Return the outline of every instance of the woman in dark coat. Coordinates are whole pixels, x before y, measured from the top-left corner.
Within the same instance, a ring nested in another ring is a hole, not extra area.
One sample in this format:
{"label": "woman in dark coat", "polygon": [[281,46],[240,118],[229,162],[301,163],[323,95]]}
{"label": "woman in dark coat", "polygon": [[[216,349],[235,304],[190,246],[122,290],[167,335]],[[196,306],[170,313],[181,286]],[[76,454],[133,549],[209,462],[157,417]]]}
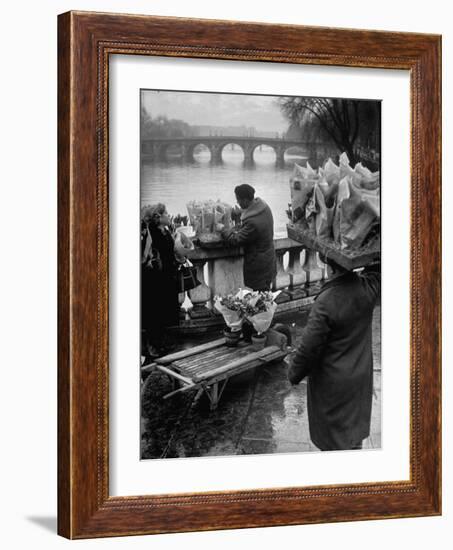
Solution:
{"label": "woman in dark coat", "polygon": [[363,273],[346,272],[337,266],[328,263],[329,277],[313,305],[297,351],[291,358],[288,376],[290,383],[297,384],[308,374],[308,409],[310,436],[314,444],[322,450],[361,449],[363,439],[369,437],[373,387],[372,330],[372,315],[380,290],[380,269],[365,269]]}
{"label": "woman in dark coat", "polygon": [[142,219],[142,257],[141,280],[141,324],[146,336],[146,341],[144,346],[146,355],[162,355],[168,351],[169,343],[165,329],[170,326],[176,326],[179,321],[179,311],[177,273],[177,264],[174,251],[174,240],[168,227],[170,223],[169,217],[164,204],[159,204],[147,208]]}

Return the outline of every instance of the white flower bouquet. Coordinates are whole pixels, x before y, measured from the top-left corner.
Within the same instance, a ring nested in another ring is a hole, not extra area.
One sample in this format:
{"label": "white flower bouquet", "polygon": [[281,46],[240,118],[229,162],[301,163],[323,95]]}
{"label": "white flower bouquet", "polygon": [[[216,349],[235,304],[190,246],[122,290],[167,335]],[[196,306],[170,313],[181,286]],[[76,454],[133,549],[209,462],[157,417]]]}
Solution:
{"label": "white flower bouquet", "polygon": [[272,322],[277,306],[275,300],[281,291],[274,292],[268,291],[255,291],[247,294],[242,300],[244,317],[250,322],[258,334],[260,335],[266,332],[269,328]]}
{"label": "white flower bouquet", "polygon": [[262,334],[268,330],[272,322],[277,306],[275,300],[281,291],[274,292],[268,291],[252,291],[245,289],[241,289],[235,294],[229,294],[223,297],[216,296],[214,301],[215,307],[223,316],[226,324],[233,331],[240,331],[244,319],[250,322],[258,334]]}
{"label": "white flower bouquet", "polygon": [[235,294],[229,294],[225,296],[215,296],[214,301],[214,306],[222,315],[227,326],[234,332],[240,331],[241,329],[244,317],[243,306],[243,301],[244,297],[249,291],[241,289]]}

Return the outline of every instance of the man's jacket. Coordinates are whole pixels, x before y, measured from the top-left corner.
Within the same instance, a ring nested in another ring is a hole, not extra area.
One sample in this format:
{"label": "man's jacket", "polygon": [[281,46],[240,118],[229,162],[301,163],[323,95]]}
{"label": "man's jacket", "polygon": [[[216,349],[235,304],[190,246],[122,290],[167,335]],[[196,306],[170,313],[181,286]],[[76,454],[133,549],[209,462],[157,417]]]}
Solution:
{"label": "man's jacket", "polygon": [[243,211],[241,218],[241,226],[239,230],[231,230],[223,234],[229,245],[236,246],[242,246],[244,250],[244,284],[254,290],[268,290],[276,274],[276,260],[273,237],[273,216],[269,207],[261,198],[255,198],[249,207]]}

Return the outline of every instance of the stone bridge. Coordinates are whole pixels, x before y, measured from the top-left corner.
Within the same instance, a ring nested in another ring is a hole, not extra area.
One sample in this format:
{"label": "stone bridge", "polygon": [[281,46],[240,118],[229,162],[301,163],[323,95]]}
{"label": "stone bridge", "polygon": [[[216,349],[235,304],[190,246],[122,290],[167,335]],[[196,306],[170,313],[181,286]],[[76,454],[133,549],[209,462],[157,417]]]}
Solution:
{"label": "stone bridge", "polygon": [[211,154],[211,163],[216,164],[222,163],[222,152],[225,146],[233,144],[242,148],[244,155],[244,164],[253,166],[255,149],[261,145],[266,145],[274,149],[276,156],[276,162],[277,166],[283,166],[285,151],[292,147],[301,147],[310,163],[315,167],[329,156],[338,154],[323,143],[279,138],[235,136],[201,136],[196,137],[142,139],[142,157],[155,161],[165,161],[167,157],[167,149],[171,146],[178,146],[184,159],[188,162],[194,161],[194,150],[199,144],[207,147]]}

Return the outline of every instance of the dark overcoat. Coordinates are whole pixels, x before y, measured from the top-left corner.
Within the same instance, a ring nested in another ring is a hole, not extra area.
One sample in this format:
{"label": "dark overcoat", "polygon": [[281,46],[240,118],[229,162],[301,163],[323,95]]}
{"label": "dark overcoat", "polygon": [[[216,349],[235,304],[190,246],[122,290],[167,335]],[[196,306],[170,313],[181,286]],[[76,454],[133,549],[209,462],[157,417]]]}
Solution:
{"label": "dark overcoat", "polygon": [[179,324],[179,309],[177,275],[177,264],[175,258],[173,238],[168,230],[162,231],[154,227],[149,230],[152,238],[152,252],[159,257],[159,267],[149,268],[142,264],[141,281],[141,319],[142,329],[147,331],[149,342],[160,344],[166,327]]}
{"label": "dark overcoat", "polygon": [[223,233],[225,239],[231,246],[242,246],[244,250],[244,263],[243,272],[245,285],[253,290],[269,290],[276,275],[276,259],[274,245],[274,225],[272,213],[268,205],[261,198],[255,198],[249,207],[242,212],[241,219],[241,225],[239,230],[231,230]]}
{"label": "dark overcoat", "polygon": [[380,290],[380,271],[366,270],[361,274],[350,272],[328,281],[323,287],[312,307],[306,326],[303,331],[300,344],[291,360],[288,375],[290,382],[295,384],[308,375],[308,409],[310,436],[314,444],[322,450],[350,449],[358,445],[369,435],[370,429],[373,383],[372,334],[372,315]]}

